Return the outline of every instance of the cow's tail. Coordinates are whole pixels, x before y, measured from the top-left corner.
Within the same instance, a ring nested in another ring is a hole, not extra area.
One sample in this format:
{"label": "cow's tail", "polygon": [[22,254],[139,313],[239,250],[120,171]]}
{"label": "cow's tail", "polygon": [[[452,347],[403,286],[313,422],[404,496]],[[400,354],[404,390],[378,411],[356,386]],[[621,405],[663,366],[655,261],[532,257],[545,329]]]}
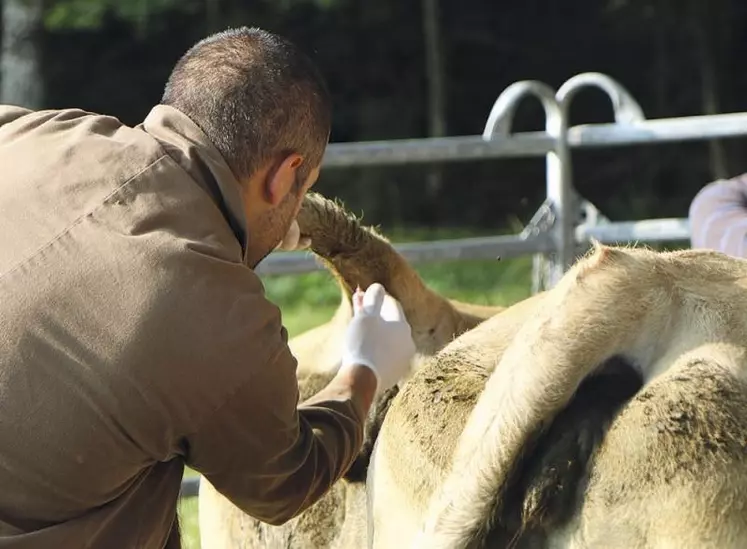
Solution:
{"label": "cow's tail", "polygon": [[400,302],[408,321],[415,331],[420,326],[431,325],[433,313],[441,307],[452,308],[448,300],[429,289],[416,271],[385,237],[372,227],[363,226],[358,218],[350,212],[339,202],[328,199],[317,193],[307,193],[297,218],[302,237],[308,237],[311,241],[310,248],[339,282],[349,300],[357,287],[365,289],[373,283],[379,282]]}

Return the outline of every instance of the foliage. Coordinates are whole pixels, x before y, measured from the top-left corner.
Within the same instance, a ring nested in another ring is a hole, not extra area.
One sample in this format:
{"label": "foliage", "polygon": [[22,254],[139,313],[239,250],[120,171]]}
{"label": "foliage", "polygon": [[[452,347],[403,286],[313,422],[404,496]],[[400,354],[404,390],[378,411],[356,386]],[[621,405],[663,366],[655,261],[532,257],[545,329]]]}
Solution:
{"label": "foliage", "polygon": [[[195,14],[203,11],[206,2],[218,2],[218,0],[54,0],[50,5],[45,16],[45,26],[50,30],[99,29],[103,26],[106,16],[110,15],[142,26],[149,18],[176,11]],[[340,2],[336,0],[261,0],[278,11],[289,11],[300,6],[309,5],[325,10],[330,9]]]}
{"label": "foliage", "polygon": [[167,13],[173,10],[182,10],[186,12],[194,12],[200,9],[202,0],[55,0],[47,11],[45,18],[45,26],[50,30],[73,29],[97,29],[101,28],[107,15],[111,15],[140,25],[156,14]]}
{"label": "foliage", "polygon": [[[136,125],[159,98],[167,75],[179,55],[211,30],[238,25],[257,25],[290,37],[314,57],[327,79],[334,99],[332,142],[423,137],[428,132],[421,3],[396,1],[302,0],[59,0],[48,11],[44,49],[48,106],[77,106],[114,115]],[[624,84],[639,102],[648,118],[701,114],[711,107],[723,112],[747,110],[747,77],[741,69],[741,45],[747,34],[739,32],[747,23],[747,3],[719,0],[709,17],[697,17],[701,2],[669,0],[581,0],[568,4],[535,0],[507,4],[498,11],[490,0],[440,1],[442,48],[445,58],[447,127],[452,135],[479,134],[498,94],[516,80],[537,79],[557,87],[572,75],[587,71],[605,72]],[[342,198],[354,211],[364,210],[368,219],[389,229],[404,226],[461,226],[494,232],[506,230],[509,216],[526,223],[545,195],[545,169],[542,157],[454,163],[442,166],[443,182],[437,190],[429,189],[426,165],[324,170],[317,189]],[[637,219],[653,216],[685,216],[690,200],[701,186],[714,178],[713,153],[707,143],[699,142],[619,149],[574,151],[573,181],[580,192],[613,219]],[[609,100],[598,90],[580,93],[571,110],[573,124],[611,120]],[[529,99],[516,109],[515,131],[537,130],[545,124],[541,107]],[[700,50],[710,45],[719,68],[715,106],[705,103],[703,78],[710,59]],[[727,150],[726,170],[734,175],[747,170],[743,139],[721,144]]]}

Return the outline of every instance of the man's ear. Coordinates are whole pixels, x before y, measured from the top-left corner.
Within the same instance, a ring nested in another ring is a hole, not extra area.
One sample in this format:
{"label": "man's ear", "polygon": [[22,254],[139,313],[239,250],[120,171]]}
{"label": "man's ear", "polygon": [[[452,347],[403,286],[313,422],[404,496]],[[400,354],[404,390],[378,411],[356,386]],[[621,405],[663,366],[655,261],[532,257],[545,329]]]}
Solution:
{"label": "man's ear", "polygon": [[278,162],[267,171],[262,191],[264,200],[274,207],[278,206],[285,198],[289,192],[296,192],[297,172],[304,160],[302,156],[296,153],[291,153],[282,156]]}

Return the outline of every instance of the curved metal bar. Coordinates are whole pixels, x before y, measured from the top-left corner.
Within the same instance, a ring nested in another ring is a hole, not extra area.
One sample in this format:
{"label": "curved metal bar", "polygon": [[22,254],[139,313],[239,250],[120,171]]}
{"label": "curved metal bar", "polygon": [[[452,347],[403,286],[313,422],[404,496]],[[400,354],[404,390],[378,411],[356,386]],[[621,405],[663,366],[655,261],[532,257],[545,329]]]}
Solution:
{"label": "curved metal bar", "polygon": [[615,122],[622,124],[629,124],[644,121],[645,116],[641,107],[628,91],[617,81],[605,74],[593,72],[589,72],[576,75],[567,80],[558,90],[556,98],[567,118],[569,112],[570,104],[579,91],[586,87],[595,87],[605,92],[610,99],[613,109]]}
{"label": "curved metal bar", "polygon": [[562,126],[561,120],[562,116],[562,110],[552,88],[539,81],[528,80],[514,83],[505,89],[496,100],[491,110],[482,135],[483,139],[490,140],[496,135],[506,138],[511,136],[514,114],[521,100],[528,96],[533,96],[541,102],[545,113],[547,134],[554,138],[559,136]]}
{"label": "curved metal bar", "polygon": [[570,154],[567,138],[566,110],[562,107],[551,87],[539,81],[529,80],[514,83],[501,93],[492,108],[483,132],[483,139],[490,140],[497,135],[503,138],[510,138],[514,114],[520,102],[525,96],[532,96],[540,100],[545,112],[545,132],[554,142],[553,150],[546,154],[546,172],[547,200],[546,204],[552,219],[547,228],[554,248],[551,258],[535,256],[533,267],[533,288],[536,292],[541,287],[553,287],[572,262],[575,250],[573,213],[575,196],[571,183]]}

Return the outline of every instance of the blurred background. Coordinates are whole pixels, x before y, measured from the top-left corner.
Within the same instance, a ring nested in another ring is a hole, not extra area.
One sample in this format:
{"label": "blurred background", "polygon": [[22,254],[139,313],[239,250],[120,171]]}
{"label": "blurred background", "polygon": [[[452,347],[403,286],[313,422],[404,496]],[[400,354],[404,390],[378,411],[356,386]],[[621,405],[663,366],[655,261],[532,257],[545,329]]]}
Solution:
{"label": "blurred background", "polygon": [[[2,0],[2,102],[38,107],[77,107],[111,114],[130,124],[137,124],[158,101],[171,66],[188,47],[209,33],[234,25],[256,25],[288,36],[312,55],[326,76],[334,98],[333,142],[480,134],[495,99],[505,87],[520,79],[538,79],[555,88],[577,72],[600,71],[620,81],[640,103],[648,119],[747,110],[747,71],[742,70],[747,44],[747,3],[737,0],[524,0],[517,2],[474,0]],[[494,231],[517,221],[526,222],[544,197],[544,162],[541,158],[455,163],[450,165],[332,170],[322,175],[318,190],[341,197],[354,210],[365,208],[366,218],[387,228],[416,227],[471,227]],[[692,195],[707,181],[746,170],[743,140],[718,143],[697,143],[574,152],[574,177],[577,190],[612,219],[682,216]],[[574,103],[572,123],[612,121],[609,101],[601,92],[585,91]],[[538,103],[523,101],[516,122],[516,130],[543,129],[544,117]]]}
{"label": "blurred background", "polygon": [[[524,0],[517,2],[478,0],[2,0],[1,102],[36,108],[76,107],[113,115],[132,125],[139,123],[160,98],[167,75],[181,54],[201,37],[230,26],[258,26],[291,38],[313,57],[328,80],[335,104],[331,142],[342,142],[480,134],[495,99],[511,83],[525,79],[541,80],[556,89],[569,77],[585,71],[602,71],[622,83],[639,103],[648,119],[747,111],[747,73],[742,62],[747,54],[747,1],[731,0]],[[339,198],[395,242],[475,235],[519,232],[545,198],[545,163],[542,157],[431,165],[324,170],[315,190]],[[689,203],[700,187],[713,180],[747,171],[744,139],[573,151],[575,189],[613,221],[686,216]],[[417,266],[429,285],[443,294],[475,302],[509,303],[529,294],[531,257],[498,262],[471,261]],[[265,276],[269,295],[281,306],[291,336],[329,318],[339,296],[326,272],[299,276]],[[612,121],[609,99],[599,91],[585,91],[575,100],[570,124]],[[517,131],[544,129],[544,115],[538,101],[522,101],[514,126]],[[197,547],[195,499],[183,502],[186,547]]]}

